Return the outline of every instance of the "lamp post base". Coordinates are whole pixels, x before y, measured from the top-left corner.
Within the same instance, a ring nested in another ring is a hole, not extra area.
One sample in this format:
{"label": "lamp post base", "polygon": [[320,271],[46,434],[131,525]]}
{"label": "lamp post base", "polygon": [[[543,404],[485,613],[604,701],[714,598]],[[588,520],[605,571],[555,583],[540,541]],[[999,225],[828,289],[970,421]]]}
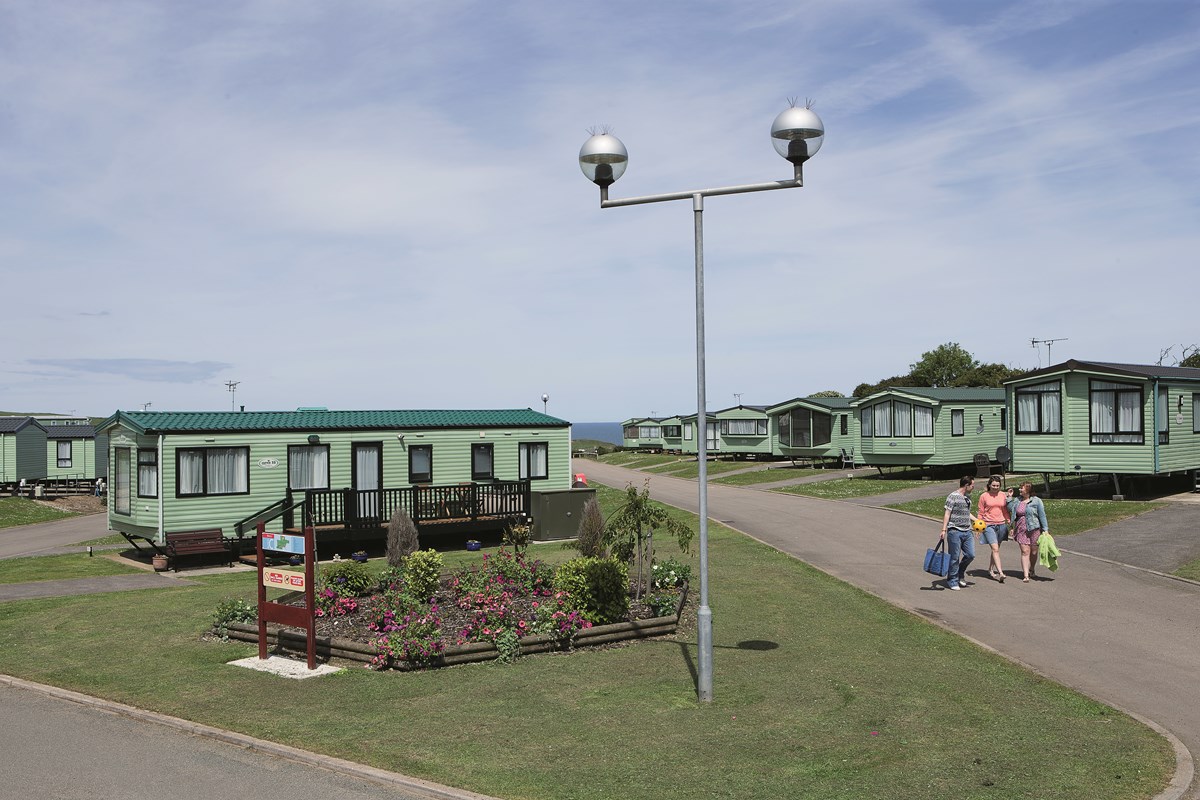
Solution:
{"label": "lamp post base", "polygon": [[702,702],[711,702],[713,690],[712,637],[712,616],[711,609],[706,605],[698,609],[698,699]]}

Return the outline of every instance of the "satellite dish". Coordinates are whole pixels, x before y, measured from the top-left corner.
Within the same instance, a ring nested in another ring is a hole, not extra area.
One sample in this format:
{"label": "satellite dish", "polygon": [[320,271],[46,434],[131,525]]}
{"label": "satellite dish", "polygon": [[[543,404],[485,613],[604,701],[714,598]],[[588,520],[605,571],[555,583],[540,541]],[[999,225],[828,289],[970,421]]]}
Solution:
{"label": "satellite dish", "polygon": [[996,459],[998,462],[1007,464],[1010,460],[1012,456],[1011,449],[1005,445],[1001,445],[996,452]]}

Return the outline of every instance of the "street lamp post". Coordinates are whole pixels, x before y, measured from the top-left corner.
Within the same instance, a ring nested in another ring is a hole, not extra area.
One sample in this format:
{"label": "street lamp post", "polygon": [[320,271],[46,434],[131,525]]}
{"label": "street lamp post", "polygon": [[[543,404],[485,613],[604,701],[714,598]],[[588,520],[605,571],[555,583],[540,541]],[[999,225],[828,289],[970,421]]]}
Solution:
{"label": "street lamp post", "polygon": [[808,103],[799,108],[794,102],[775,118],[771,130],[772,143],[779,154],[794,165],[794,177],[789,180],[616,199],[609,199],[608,189],[624,172],[628,163],[628,153],[622,142],[606,130],[595,133],[581,146],[579,164],[585,176],[600,187],[601,208],[606,208],[691,199],[694,214],[696,321],[697,430],[700,536],[700,607],[698,611],[698,700],[709,703],[712,698],[712,616],[708,601],[707,441],[703,259],[703,197],[803,187],[802,165],[820,149],[824,135],[823,123]]}
{"label": "street lamp post", "polygon": [[544,414],[548,413],[547,409],[548,407],[548,403],[549,397],[548,393],[543,393],[542,398],[544,409]]}

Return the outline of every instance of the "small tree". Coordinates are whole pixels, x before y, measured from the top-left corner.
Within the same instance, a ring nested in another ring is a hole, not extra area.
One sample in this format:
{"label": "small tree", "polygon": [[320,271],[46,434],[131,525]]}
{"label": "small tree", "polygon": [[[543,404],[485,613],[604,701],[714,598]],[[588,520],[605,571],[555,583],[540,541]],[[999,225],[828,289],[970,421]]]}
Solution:
{"label": "small tree", "polygon": [[843,398],[844,396],[842,393],[836,390],[828,389],[830,390],[823,390],[809,395],[808,398]]}
{"label": "small tree", "polygon": [[674,538],[684,552],[688,551],[693,533],[691,528],[671,517],[664,507],[651,502],[649,492],[649,478],[640,493],[629,483],[626,489],[626,503],[610,517],[606,529],[606,539],[613,554],[631,563],[634,569],[635,597],[640,599],[644,591],[648,590],[652,574],[653,548],[653,534],[656,529],[663,529]]}
{"label": "small tree", "polygon": [[390,567],[401,568],[408,557],[419,549],[419,539],[417,529],[410,516],[402,509],[397,509],[389,521],[387,536],[387,560]]}
{"label": "small tree", "polygon": [[582,556],[599,558],[604,556],[605,525],[598,501],[594,497],[586,502],[583,508],[574,546]]}

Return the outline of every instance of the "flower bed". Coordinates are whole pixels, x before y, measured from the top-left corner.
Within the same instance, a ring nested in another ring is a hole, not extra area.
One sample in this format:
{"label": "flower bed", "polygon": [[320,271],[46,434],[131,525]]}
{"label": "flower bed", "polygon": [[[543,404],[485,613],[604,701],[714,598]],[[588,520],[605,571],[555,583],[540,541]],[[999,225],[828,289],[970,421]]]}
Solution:
{"label": "flower bed", "polygon": [[[522,655],[674,633],[687,595],[687,568],[673,561],[664,564],[645,599],[633,600],[624,567],[608,559],[576,559],[555,571],[540,562],[503,549],[493,555],[483,555],[479,566],[441,576],[439,555],[425,550],[411,555],[403,570],[386,570],[375,586],[367,586],[366,569],[355,565],[325,567],[318,593],[317,652],[321,655],[363,661],[378,669],[416,669],[495,659],[510,661]],[[278,648],[304,651],[304,633],[268,625],[268,642]],[[257,642],[257,625],[227,621],[223,626],[231,638]]]}

